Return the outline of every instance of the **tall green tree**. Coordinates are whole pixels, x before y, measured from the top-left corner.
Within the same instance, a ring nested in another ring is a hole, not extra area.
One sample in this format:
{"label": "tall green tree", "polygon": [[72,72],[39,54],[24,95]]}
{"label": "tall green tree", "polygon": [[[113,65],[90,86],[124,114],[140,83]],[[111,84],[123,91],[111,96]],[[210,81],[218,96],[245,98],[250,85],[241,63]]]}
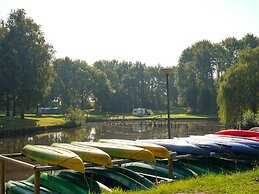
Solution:
{"label": "tall green tree", "polygon": [[[215,112],[216,108],[216,86],[214,76],[216,69],[217,65],[219,65],[219,60],[217,60],[215,53],[217,48],[214,48],[212,43],[206,40],[201,41],[197,42],[183,51],[178,64],[176,74],[176,84],[179,95],[179,103],[183,104],[188,106],[190,110],[194,113],[211,113]],[[208,104],[204,104],[205,99]]]}
{"label": "tall green tree", "polygon": [[67,57],[64,59],[58,59],[54,62],[56,70],[56,77],[52,84],[51,94],[49,96],[47,100],[48,103],[55,102],[62,107],[63,111],[66,112],[70,107],[83,109],[86,108],[93,89],[93,80],[92,82],[93,73],[92,69],[86,62],[78,60],[73,61]]}
{"label": "tall green tree", "polygon": [[255,113],[258,111],[259,99],[259,47],[253,48],[247,48],[239,52],[239,61],[237,66],[233,66],[226,71],[221,78],[219,82],[218,101],[219,111],[219,115],[222,122],[229,123],[241,121],[243,113],[247,110],[250,110]]}
{"label": "tall green tree", "polygon": [[35,23],[31,18],[27,17],[25,12],[22,8],[11,12],[5,26],[7,29],[3,44],[4,60],[5,71],[4,78],[6,81],[6,94],[7,98],[12,97],[12,99],[18,103],[20,110],[21,118],[24,118],[24,111],[32,106],[37,106],[49,92],[50,88],[50,83],[52,82],[53,72],[52,60],[54,52],[52,46],[48,44],[45,40],[43,32],[40,30],[40,26]]}

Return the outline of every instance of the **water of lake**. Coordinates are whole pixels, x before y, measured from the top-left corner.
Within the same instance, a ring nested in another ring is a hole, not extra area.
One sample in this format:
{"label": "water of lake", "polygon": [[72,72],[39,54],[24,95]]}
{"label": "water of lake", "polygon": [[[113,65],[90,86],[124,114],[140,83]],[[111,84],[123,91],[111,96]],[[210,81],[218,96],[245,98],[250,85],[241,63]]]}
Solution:
{"label": "water of lake", "polygon": [[[16,153],[20,152],[25,145],[29,144],[33,144],[50,145],[55,142],[58,143],[62,142],[65,143],[69,143],[73,141],[96,141],[99,139],[109,138],[126,139],[133,140],[138,139],[161,138],[168,138],[168,130],[166,125],[150,123],[142,124],[116,123],[107,124],[99,123],[92,123],[81,127],[73,129],[69,129],[47,133],[43,133],[31,136],[18,137],[10,138],[0,139],[0,154],[7,153]],[[181,122],[172,124],[171,131],[172,136],[177,137],[185,137],[191,135],[201,135],[215,132],[225,128],[225,126],[221,125],[217,122]],[[19,180],[24,179],[33,174],[33,171],[11,164],[10,165],[7,161],[6,166],[6,180]],[[22,159],[24,160],[29,161],[26,159]]]}
{"label": "water of lake", "polygon": [[[117,123],[108,124],[98,123],[92,123],[79,128],[62,130],[53,132],[37,134],[38,135],[9,138],[0,139],[0,153],[13,153],[20,152],[25,144],[36,144],[49,145],[55,142],[58,143],[62,142],[64,143],[68,143],[72,141],[96,141],[99,139],[109,138],[126,139],[133,140],[138,139],[161,138],[168,138],[168,130],[166,125],[159,126],[159,123],[155,125],[152,123],[141,124]],[[201,135],[211,133],[224,129],[224,126],[219,124],[218,122],[214,122],[184,122],[176,123],[171,126],[171,132],[172,136],[177,137],[185,137],[191,135]]]}

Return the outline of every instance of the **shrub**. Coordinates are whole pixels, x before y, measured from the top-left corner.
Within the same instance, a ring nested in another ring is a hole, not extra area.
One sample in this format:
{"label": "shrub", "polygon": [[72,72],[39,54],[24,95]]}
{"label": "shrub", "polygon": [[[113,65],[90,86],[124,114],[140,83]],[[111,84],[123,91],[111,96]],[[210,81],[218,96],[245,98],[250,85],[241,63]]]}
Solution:
{"label": "shrub", "polygon": [[69,125],[75,125],[82,124],[85,120],[84,111],[78,108],[69,108],[68,111],[67,115],[66,113],[65,116],[66,124]]}
{"label": "shrub", "polygon": [[242,118],[242,128],[247,129],[249,129],[253,127],[258,126],[259,122],[259,113],[256,114],[250,110],[248,110],[244,112]]}

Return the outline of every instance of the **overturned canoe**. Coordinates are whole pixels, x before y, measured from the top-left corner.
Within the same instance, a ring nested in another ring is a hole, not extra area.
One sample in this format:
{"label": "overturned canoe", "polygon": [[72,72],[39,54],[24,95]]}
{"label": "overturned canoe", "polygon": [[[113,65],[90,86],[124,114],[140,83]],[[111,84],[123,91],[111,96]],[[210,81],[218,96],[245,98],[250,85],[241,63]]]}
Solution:
{"label": "overturned canoe", "polygon": [[83,161],[95,164],[101,165],[106,167],[110,167],[112,166],[112,162],[110,156],[105,152],[99,149],[94,147],[86,146],[82,147],[70,144],[64,143],[53,143],[51,146],[69,150],[77,154]]}
{"label": "overturned canoe", "polygon": [[100,139],[99,142],[108,143],[114,143],[118,144],[134,146],[143,148],[148,150],[153,153],[154,156],[158,158],[169,158],[169,151],[164,147],[156,144],[140,142],[130,140],[116,139]]}
{"label": "overturned canoe", "polygon": [[[26,181],[11,181],[11,180],[6,183],[6,194],[34,194],[34,184],[31,183]],[[52,191],[48,189],[41,187],[40,188],[40,194],[59,194],[58,192]]]}
{"label": "overturned canoe", "polygon": [[240,130],[234,129],[230,129],[228,130],[224,130],[216,132],[215,134],[222,135],[231,135],[236,136],[251,137],[257,137],[259,136],[259,132],[258,131],[254,131]]}
{"label": "overturned canoe", "polygon": [[82,160],[78,155],[71,151],[55,147],[42,145],[27,145],[23,147],[22,154],[36,161],[48,164],[60,166],[78,171],[79,172],[83,173],[85,172],[84,168],[84,164]]}
{"label": "overturned canoe", "polygon": [[136,160],[141,160],[149,162],[154,162],[155,160],[154,155],[149,151],[145,149],[139,147],[133,146],[129,146],[125,145],[108,143],[92,142],[72,142],[71,144],[73,145],[85,147],[83,146],[89,146],[98,148],[102,150],[108,154],[112,157],[117,158],[131,159]]}

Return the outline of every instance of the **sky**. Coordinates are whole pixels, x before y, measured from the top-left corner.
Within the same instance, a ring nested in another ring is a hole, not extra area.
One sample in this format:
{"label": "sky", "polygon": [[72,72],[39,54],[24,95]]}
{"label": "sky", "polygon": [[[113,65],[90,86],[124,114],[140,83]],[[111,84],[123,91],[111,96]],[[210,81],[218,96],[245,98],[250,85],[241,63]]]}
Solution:
{"label": "sky", "polygon": [[233,37],[240,39],[248,33],[251,33],[259,37],[259,0],[0,0],[0,19],[6,21],[11,11],[23,8],[27,16],[31,18],[40,26],[47,42],[51,44],[56,52],[55,56],[58,58],[68,57],[74,60],[79,59],[91,64],[98,60],[122,60],[134,62],[139,61],[149,66],[155,66],[159,64],[164,67],[176,66],[182,51],[198,41],[206,39],[214,43],[219,42],[228,37]]}

